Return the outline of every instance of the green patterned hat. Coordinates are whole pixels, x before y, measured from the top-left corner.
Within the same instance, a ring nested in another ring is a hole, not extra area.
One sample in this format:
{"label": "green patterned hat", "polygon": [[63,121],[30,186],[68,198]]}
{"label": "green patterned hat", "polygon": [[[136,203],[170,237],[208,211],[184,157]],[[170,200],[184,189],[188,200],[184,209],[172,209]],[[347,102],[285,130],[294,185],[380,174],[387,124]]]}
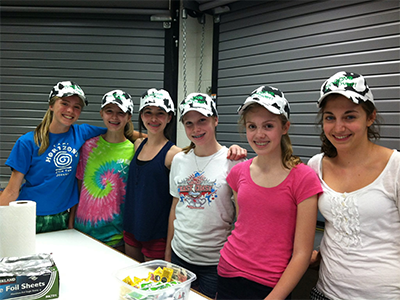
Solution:
{"label": "green patterned hat", "polygon": [[133,109],[134,105],[133,104],[132,97],[127,93],[122,90],[112,90],[104,95],[102,99],[102,101],[101,108],[102,108],[109,104],[116,104],[124,113],[128,113],[133,114]]}
{"label": "green patterned hat", "polygon": [[77,95],[83,102],[84,106],[88,106],[88,100],[87,102],[86,97],[83,91],[80,87],[79,85],[72,81],[61,81],[56,84],[51,91],[49,95],[49,102],[54,97],[60,97],[58,98],[66,97],[74,95]]}
{"label": "green patterned hat", "polygon": [[369,101],[375,104],[374,102],[372,93],[365,79],[362,75],[352,72],[340,71],[332,76],[327,80],[324,83],[321,87],[320,92],[320,98],[318,99],[317,106],[320,107],[322,102],[328,95],[333,94],[340,94],[344,96],[352,101],[356,104],[359,104],[361,100],[365,102]]}
{"label": "green patterned hat", "polygon": [[218,114],[215,103],[209,95],[201,93],[191,93],[180,103],[179,110],[181,115],[180,120],[187,112],[192,111],[196,111],[202,114],[207,117],[216,116],[218,117]]}
{"label": "green patterned hat", "polygon": [[274,114],[278,115],[283,114],[288,120],[290,115],[290,108],[289,104],[282,91],[274,87],[270,86],[261,86],[253,91],[243,104],[239,107],[238,112],[241,115],[246,108],[252,103],[256,103],[264,107],[269,111]]}
{"label": "green patterned hat", "polygon": [[149,106],[154,106],[159,107],[166,111],[167,113],[172,112],[175,114],[175,111],[174,104],[171,97],[167,91],[162,89],[157,90],[156,88],[151,88],[144,93],[140,99],[140,106],[139,111],[141,111],[144,107]]}

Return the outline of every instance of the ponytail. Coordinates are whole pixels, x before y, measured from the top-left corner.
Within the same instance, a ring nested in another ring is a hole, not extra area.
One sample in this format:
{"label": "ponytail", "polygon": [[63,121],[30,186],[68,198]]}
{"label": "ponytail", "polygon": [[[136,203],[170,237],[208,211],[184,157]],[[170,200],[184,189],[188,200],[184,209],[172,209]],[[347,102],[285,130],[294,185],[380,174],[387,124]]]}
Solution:
{"label": "ponytail", "polygon": [[49,146],[49,130],[53,117],[53,112],[50,108],[50,106],[54,105],[56,101],[56,100],[61,99],[58,97],[54,97],[50,100],[49,105],[49,107],[44,116],[41,122],[36,128],[34,132],[34,140],[35,144],[39,147],[38,155],[40,155],[44,153]]}

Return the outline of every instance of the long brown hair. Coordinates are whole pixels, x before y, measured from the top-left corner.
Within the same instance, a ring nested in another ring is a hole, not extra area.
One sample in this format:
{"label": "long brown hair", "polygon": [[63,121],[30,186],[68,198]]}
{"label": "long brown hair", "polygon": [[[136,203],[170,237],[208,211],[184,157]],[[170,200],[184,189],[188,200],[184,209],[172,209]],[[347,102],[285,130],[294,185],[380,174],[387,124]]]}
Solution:
{"label": "long brown hair", "polygon": [[[282,136],[280,144],[281,144],[281,159],[282,163],[285,168],[290,169],[303,162],[301,160],[298,156],[293,155],[293,149],[289,135],[287,133]],[[246,116],[249,111],[261,108],[265,109],[264,107],[256,103],[253,103],[247,106],[240,117],[238,122],[240,126],[242,132],[245,132],[246,128]],[[279,115],[281,122],[282,126],[285,126],[289,120],[282,114]]]}
{"label": "long brown hair", "polygon": [[[326,97],[320,105],[320,109],[317,116],[318,120],[318,124],[321,128],[320,138],[322,142],[321,148],[321,152],[322,152],[327,156],[332,158],[337,156],[337,150],[334,146],[328,139],[325,134],[323,128],[323,115],[327,101],[334,99],[342,95],[338,94],[331,94]],[[379,128],[381,123],[380,121],[380,117],[377,115],[373,124],[369,126],[367,132],[369,140],[378,140],[380,137]],[[366,113],[367,119],[370,118],[373,113],[377,110],[374,104],[370,101],[360,101],[359,105],[360,105]]]}

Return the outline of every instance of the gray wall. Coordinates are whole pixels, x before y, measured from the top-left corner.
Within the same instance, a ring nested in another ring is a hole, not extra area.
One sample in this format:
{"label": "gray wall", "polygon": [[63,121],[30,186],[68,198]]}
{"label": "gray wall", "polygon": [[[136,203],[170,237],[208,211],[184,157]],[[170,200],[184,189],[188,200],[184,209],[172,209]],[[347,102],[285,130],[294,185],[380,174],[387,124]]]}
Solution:
{"label": "gray wall", "polygon": [[[221,17],[219,34],[218,69],[218,111],[220,115],[220,122],[218,128],[218,140],[227,145],[240,141],[240,145],[250,149],[245,138],[238,133],[236,110],[250,92],[261,85],[271,85],[282,89],[291,105],[292,115],[291,119],[292,125],[289,131],[294,148],[294,152],[307,162],[309,158],[320,151],[319,129],[315,125],[317,109],[316,102],[319,97],[319,89],[324,80],[340,70],[354,71],[365,75],[375,97],[378,110],[383,118],[384,124],[381,128],[381,139],[379,143],[390,148],[400,149],[400,1],[347,1],[343,0],[317,1],[286,1],[251,1],[238,3],[231,13],[225,14]],[[308,299],[310,290],[316,284],[318,272],[310,268],[292,293],[293,299]],[[321,232],[317,231],[316,246],[321,238]],[[318,222],[324,222],[323,216],[319,213]]]}
{"label": "gray wall", "polygon": [[[47,14],[39,13],[15,14],[8,12],[1,15],[0,33],[1,37],[0,125],[0,182],[9,181],[10,169],[5,166],[5,162],[16,140],[23,134],[34,129],[40,122],[48,107],[48,94],[56,82],[63,80],[73,80],[81,86],[87,95],[89,105],[82,113],[78,124],[83,122],[103,126],[99,113],[101,99],[104,93],[117,88],[125,90],[133,96],[135,105],[134,112],[138,111],[140,95],[150,87],[164,87],[165,30],[161,22],[152,22],[138,16],[59,14]],[[132,118],[137,129],[137,112]]]}
{"label": "gray wall", "polygon": [[384,121],[381,131],[382,138],[379,143],[390,148],[400,149],[400,25],[400,1],[351,1],[257,1],[239,2],[230,13],[222,15],[219,32],[218,73],[218,110],[220,114],[220,122],[218,126],[218,139],[225,144],[229,145],[235,142],[249,149],[245,138],[238,133],[236,110],[250,92],[261,85],[272,85],[282,90],[291,104],[291,128],[289,132],[294,146],[294,152],[306,162],[313,155],[320,152],[319,128],[315,126],[317,108],[316,101],[319,96],[319,89],[323,81],[338,71],[345,70],[364,74],[376,100],[376,105]]}

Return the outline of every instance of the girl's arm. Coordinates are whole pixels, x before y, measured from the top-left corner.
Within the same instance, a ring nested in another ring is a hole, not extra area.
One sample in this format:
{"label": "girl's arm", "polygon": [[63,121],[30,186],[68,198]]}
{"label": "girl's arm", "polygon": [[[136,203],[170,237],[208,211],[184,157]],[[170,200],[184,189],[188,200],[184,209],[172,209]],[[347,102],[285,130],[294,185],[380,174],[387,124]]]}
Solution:
{"label": "girl's arm", "polygon": [[313,249],[312,255],[310,261],[310,268],[318,268],[319,265],[322,258],[321,253],[320,255],[320,251],[314,250]]}
{"label": "girl's arm", "polygon": [[[76,214],[76,211],[78,207],[79,203],[70,208],[70,212],[68,225],[68,229],[73,229],[74,227],[74,222]],[[77,179],[78,189],[78,193],[79,197],[80,197],[82,185],[83,180]]]}
{"label": "girl's arm", "polygon": [[71,206],[70,212],[68,225],[68,229],[73,229],[74,227],[74,222],[77,208],[79,204],[77,204],[72,207]]}
{"label": "girl's arm", "polygon": [[236,192],[232,190],[234,198],[235,204],[236,220],[237,220],[239,212],[239,207],[237,201],[237,192]]}
{"label": "girl's arm", "polygon": [[269,295],[264,299],[285,299],[292,291],[296,286],[309,266],[311,256],[313,249],[317,217],[317,195],[315,195],[303,201],[298,205],[296,226],[294,242],[293,254],[289,263],[277,284]]}
{"label": "girl's arm", "polygon": [[140,138],[146,138],[148,135],[144,133],[140,133],[137,131],[133,131],[133,138],[136,140]]}
{"label": "girl's arm", "polygon": [[143,142],[144,138],[137,138],[134,143],[134,147],[135,151],[139,148],[140,144]]}
{"label": "girl's arm", "polygon": [[176,219],[175,210],[178,202],[178,198],[174,197],[173,196],[173,201],[171,207],[169,219],[168,230],[167,240],[166,245],[165,256],[165,260],[169,262],[171,262],[171,255],[172,253],[171,242],[173,238],[174,234],[174,220]]}
{"label": "girl's arm", "polygon": [[14,169],[12,172],[11,176],[7,185],[3,192],[1,193],[0,198],[0,205],[4,206],[9,205],[10,202],[14,201],[18,198],[20,191],[21,186],[24,178],[24,174]]}
{"label": "girl's arm", "polygon": [[182,151],[182,149],[174,145],[169,149],[169,150],[166,155],[165,162],[165,166],[169,169],[171,169],[172,159],[173,161],[174,156],[178,153]]}
{"label": "girl's arm", "polygon": [[228,152],[227,159],[234,160],[236,161],[237,160],[248,157],[247,156],[247,150],[235,144],[229,147]]}

